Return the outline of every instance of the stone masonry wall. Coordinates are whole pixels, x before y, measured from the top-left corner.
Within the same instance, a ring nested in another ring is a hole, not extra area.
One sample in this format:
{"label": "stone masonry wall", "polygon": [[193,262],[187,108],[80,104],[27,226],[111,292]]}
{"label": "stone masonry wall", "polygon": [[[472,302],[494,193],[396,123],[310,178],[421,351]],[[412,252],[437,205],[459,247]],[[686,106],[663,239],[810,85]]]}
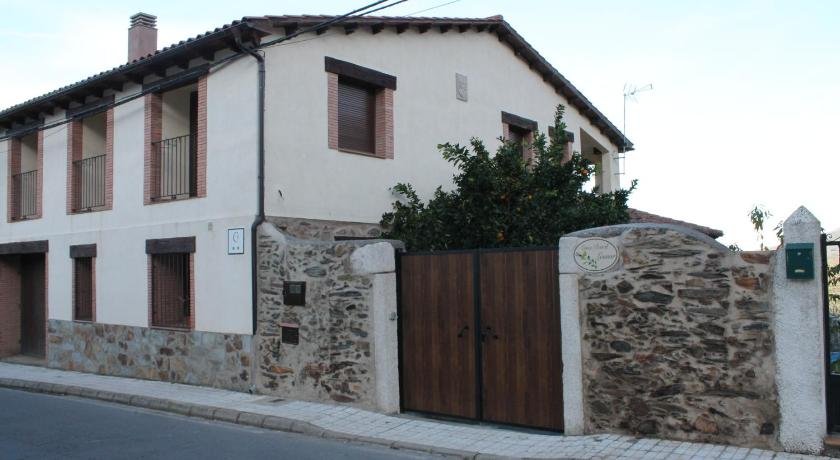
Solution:
{"label": "stone masonry wall", "polygon": [[[259,260],[258,361],[257,391],[296,399],[347,403],[368,408],[382,407],[377,402],[375,355],[374,305],[377,301],[377,274],[361,273],[354,268],[354,254],[364,247],[378,242],[364,241],[329,242],[297,239],[281,232],[271,224],[265,224],[260,229],[258,242]],[[305,281],[305,306],[285,305],[283,293],[284,281]],[[294,344],[283,341],[283,326],[297,329],[300,343]],[[394,328],[393,346],[396,350],[396,333]],[[393,261],[393,249],[388,245],[391,255]]]}
{"label": "stone masonry wall", "polygon": [[664,228],[628,227],[613,235],[600,235],[614,242],[619,251],[618,268],[606,272],[581,275],[579,284],[585,424],[586,432],[620,432],[675,439],[772,448],[778,448],[779,411],[775,381],[773,314],[770,289],[773,278],[773,252],[730,252],[717,243],[693,233]]}
{"label": "stone masonry wall", "polygon": [[270,216],[266,218],[282,231],[296,238],[329,241],[334,241],[336,237],[364,238],[379,238],[382,232],[378,224],[311,219]]}
{"label": "stone masonry wall", "polygon": [[50,319],[48,329],[48,367],[76,371],[214,387],[247,392],[252,384],[251,369],[252,337],[247,335],[228,334],[194,331],[180,331],[116,325],[78,322]]}

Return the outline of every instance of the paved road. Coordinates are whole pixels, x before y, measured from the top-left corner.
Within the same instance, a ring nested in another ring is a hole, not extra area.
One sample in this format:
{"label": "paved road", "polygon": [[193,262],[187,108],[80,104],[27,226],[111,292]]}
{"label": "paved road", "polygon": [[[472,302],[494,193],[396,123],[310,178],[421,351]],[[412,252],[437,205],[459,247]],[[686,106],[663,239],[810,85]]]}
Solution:
{"label": "paved road", "polygon": [[111,459],[165,459],[169,458],[186,459],[359,459],[424,458],[413,454],[382,447],[348,443],[307,437],[295,434],[270,431],[162,413],[124,406],[68,397],[60,397],[0,389],[0,459],[47,459],[51,458],[74,459],[106,458]]}

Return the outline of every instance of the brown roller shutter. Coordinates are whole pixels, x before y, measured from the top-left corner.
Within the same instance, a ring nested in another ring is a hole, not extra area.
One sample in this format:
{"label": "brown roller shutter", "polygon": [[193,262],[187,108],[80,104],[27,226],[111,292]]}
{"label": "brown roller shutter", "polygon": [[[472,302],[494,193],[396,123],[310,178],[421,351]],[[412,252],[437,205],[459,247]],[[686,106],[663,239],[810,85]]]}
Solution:
{"label": "brown roller shutter", "polygon": [[340,80],[338,84],[338,142],[339,148],[362,152],[375,153],[375,136],[374,132],[375,122],[375,91],[368,87]]}

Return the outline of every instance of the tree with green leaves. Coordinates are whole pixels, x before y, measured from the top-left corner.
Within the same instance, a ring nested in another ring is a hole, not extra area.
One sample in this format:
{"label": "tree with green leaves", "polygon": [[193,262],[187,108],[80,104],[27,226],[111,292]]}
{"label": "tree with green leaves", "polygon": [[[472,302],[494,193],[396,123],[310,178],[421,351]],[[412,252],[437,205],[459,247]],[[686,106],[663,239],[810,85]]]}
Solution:
{"label": "tree with green leaves", "polygon": [[532,151],[533,161],[524,160],[522,145],[504,140],[495,155],[491,155],[481,140],[473,138],[469,146],[447,143],[438,146],[444,159],[455,166],[454,189],[446,192],[439,186],[428,202],[422,202],[411,184],[399,183],[391,189],[400,197],[392,204],[393,210],[384,214],[380,224],[385,230],[384,237],[402,240],[410,250],[437,250],[556,245],[561,235],[581,229],[623,223],[628,220],[627,200],[636,182],[629,189],[606,193],[584,191],[583,187],[592,177],[596,170],[594,165],[577,153],[564,158],[567,141],[562,106],[557,107],[552,137],[537,133],[532,144],[523,147]]}

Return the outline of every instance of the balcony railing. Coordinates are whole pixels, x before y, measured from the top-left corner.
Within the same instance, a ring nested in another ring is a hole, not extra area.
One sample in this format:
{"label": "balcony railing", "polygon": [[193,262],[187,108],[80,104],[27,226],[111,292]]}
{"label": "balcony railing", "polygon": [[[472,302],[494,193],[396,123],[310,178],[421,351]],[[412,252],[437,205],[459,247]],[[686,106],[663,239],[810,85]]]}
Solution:
{"label": "balcony railing", "polygon": [[12,192],[14,197],[12,213],[13,219],[21,220],[35,217],[37,213],[38,170],[31,171],[12,175]]}
{"label": "balcony railing", "polygon": [[98,155],[79,160],[73,162],[73,212],[79,212],[89,211],[99,207],[105,206],[105,155]]}
{"label": "balcony railing", "polygon": [[154,179],[157,183],[153,186],[151,199],[156,200],[172,200],[196,196],[196,150],[195,136],[190,134],[151,143],[156,162]]}

